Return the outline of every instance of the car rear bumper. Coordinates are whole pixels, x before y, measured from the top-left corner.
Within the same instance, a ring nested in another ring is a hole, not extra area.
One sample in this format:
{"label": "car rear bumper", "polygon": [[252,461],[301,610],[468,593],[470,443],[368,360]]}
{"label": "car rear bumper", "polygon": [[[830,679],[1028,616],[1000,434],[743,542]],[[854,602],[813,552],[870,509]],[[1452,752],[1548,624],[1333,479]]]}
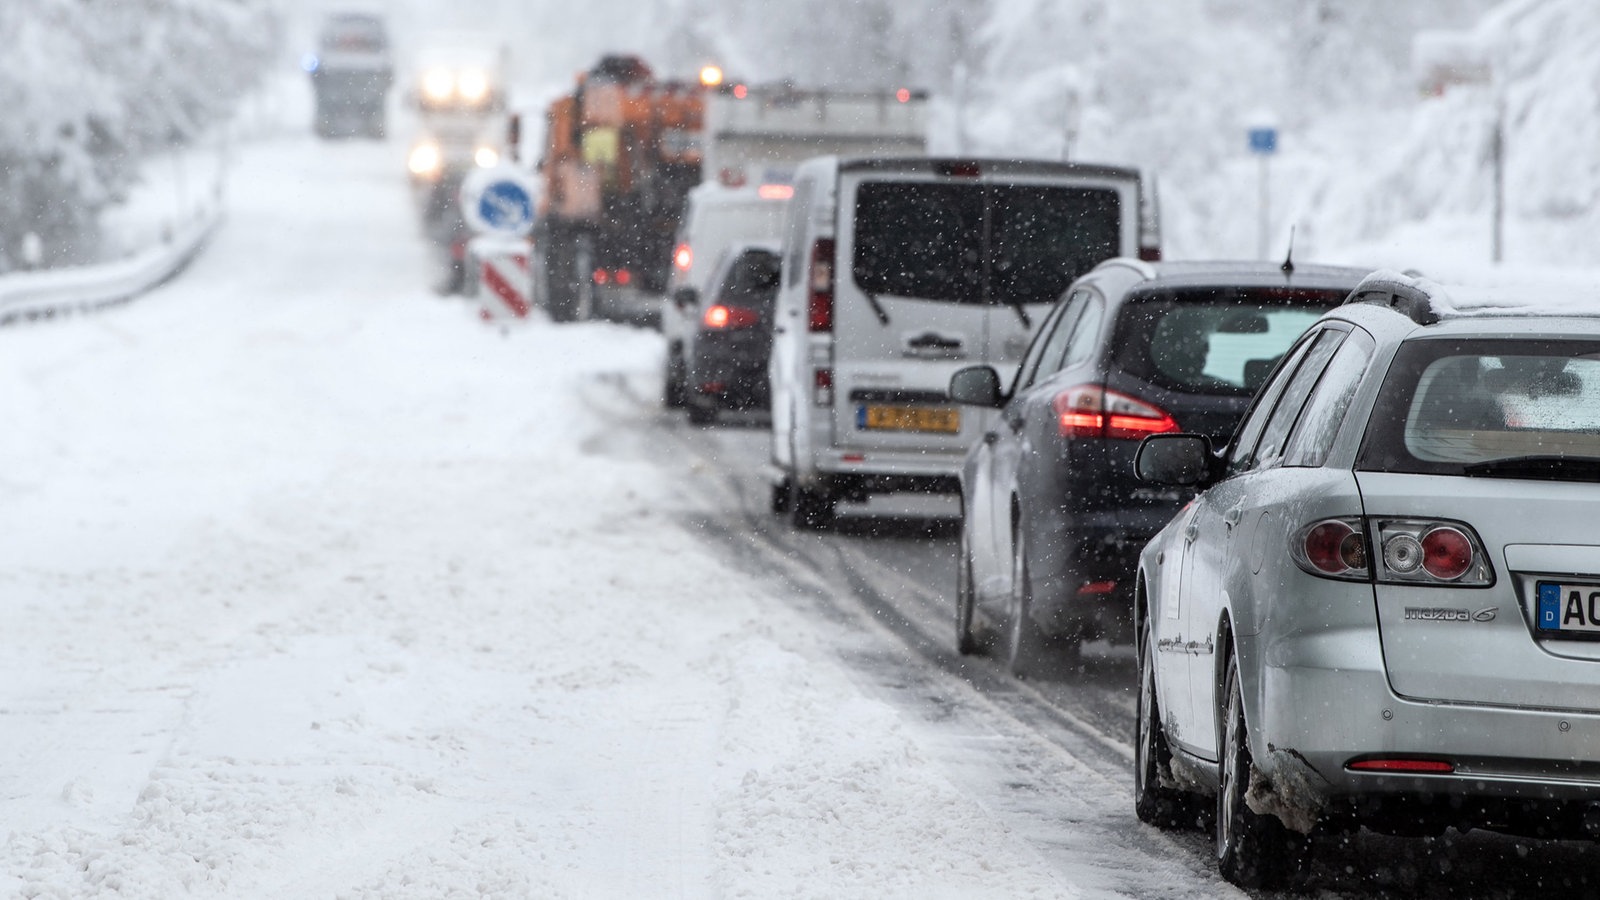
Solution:
{"label": "car rear bumper", "polygon": [[932,493],[960,493],[959,473],[964,456],[958,453],[909,452],[874,450],[861,451],[835,448],[821,450],[817,457],[817,474],[819,479],[827,484],[829,492],[839,496],[905,492]]}
{"label": "car rear bumper", "polygon": [[[1419,702],[1397,696],[1389,686],[1375,632],[1351,629],[1298,638],[1265,649],[1260,715],[1252,726],[1253,750],[1276,795],[1307,809],[1357,811],[1374,800],[1415,801],[1439,797],[1462,823],[1494,828],[1494,822],[1472,821],[1471,801],[1520,801],[1554,804],[1600,802],[1600,714]],[[1453,772],[1436,774],[1372,772],[1349,768],[1355,761],[1379,759],[1428,760],[1452,764]]]}

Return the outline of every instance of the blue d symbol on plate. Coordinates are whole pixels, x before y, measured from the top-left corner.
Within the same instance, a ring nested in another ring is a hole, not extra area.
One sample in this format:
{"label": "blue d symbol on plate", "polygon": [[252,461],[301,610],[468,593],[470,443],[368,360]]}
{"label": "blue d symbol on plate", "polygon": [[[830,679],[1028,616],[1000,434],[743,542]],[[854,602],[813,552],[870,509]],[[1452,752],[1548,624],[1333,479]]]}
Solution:
{"label": "blue d symbol on plate", "polygon": [[514,230],[531,221],[533,217],[532,199],[526,190],[514,183],[502,181],[491,185],[483,191],[478,204],[479,214],[485,223],[496,230]]}

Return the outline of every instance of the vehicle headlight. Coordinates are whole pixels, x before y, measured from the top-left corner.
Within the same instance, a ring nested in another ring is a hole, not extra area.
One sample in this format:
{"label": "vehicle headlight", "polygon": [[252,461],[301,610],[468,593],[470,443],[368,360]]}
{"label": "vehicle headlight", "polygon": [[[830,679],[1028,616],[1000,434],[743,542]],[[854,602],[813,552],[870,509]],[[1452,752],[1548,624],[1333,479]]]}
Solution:
{"label": "vehicle headlight", "polygon": [[429,176],[437,174],[441,169],[443,160],[441,148],[436,144],[428,143],[416,145],[410,152],[407,163],[409,171],[415,176]]}
{"label": "vehicle headlight", "polygon": [[422,81],[423,94],[430,100],[437,102],[443,102],[449,100],[456,88],[456,80],[450,71],[446,69],[435,69],[425,72]]}
{"label": "vehicle headlight", "polygon": [[489,93],[489,81],[487,75],[483,70],[469,69],[462,71],[456,80],[456,87],[462,99],[470,103],[478,103],[483,101]]}
{"label": "vehicle headlight", "polygon": [[497,165],[500,159],[500,154],[498,150],[493,147],[487,146],[481,146],[476,149],[474,156],[474,160],[479,167],[485,168],[489,168]]}

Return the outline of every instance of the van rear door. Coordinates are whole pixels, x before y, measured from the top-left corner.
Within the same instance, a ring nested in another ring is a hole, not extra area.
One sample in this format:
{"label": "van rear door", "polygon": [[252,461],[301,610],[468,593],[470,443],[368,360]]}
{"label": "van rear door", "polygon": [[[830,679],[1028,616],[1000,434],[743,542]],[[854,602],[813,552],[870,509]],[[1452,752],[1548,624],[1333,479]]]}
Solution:
{"label": "van rear door", "polygon": [[948,403],[949,376],[964,366],[988,362],[1010,379],[1035,326],[1072,280],[1108,257],[1136,251],[1138,239],[1138,177],[1129,170],[1077,166],[941,160],[863,160],[841,165],[834,305],[834,424],[836,446],[863,450],[960,454],[983,433],[982,413]]}

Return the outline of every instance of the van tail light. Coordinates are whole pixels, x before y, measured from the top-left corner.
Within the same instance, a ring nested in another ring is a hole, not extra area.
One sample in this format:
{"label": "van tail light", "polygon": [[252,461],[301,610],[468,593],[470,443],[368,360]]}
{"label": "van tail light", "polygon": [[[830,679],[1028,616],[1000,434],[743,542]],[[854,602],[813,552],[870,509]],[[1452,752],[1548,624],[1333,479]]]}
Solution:
{"label": "van tail light", "polygon": [[627,286],[631,284],[632,278],[632,272],[625,268],[616,270],[614,277],[615,283],[620,286]]}
{"label": "van tail light", "polygon": [[673,253],[673,265],[680,271],[687,272],[691,267],[693,259],[693,254],[691,246],[686,242],[677,245]]}
{"label": "van tail light", "polygon": [[1162,257],[1160,248],[1156,246],[1141,246],[1139,249],[1138,258],[1143,261],[1152,262],[1159,262]]}
{"label": "van tail light", "polygon": [[702,317],[702,325],[709,330],[734,330],[754,327],[760,323],[761,317],[757,311],[744,307],[716,304],[707,308]]}
{"label": "van tail light", "polygon": [[[1350,580],[1375,580],[1380,583],[1417,585],[1488,586],[1495,578],[1482,544],[1471,528],[1465,524],[1438,520],[1342,517],[1320,520],[1302,528],[1291,539],[1291,552],[1299,567],[1313,575]],[[1368,545],[1369,533],[1375,541]]]}
{"label": "van tail light", "polygon": [[1065,438],[1104,438],[1126,440],[1141,440],[1148,435],[1180,431],[1179,425],[1169,413],[1144,401],[1093,384],[1070,387],[1052,399],[1052,408],[1056,415],[1059,435]]}
{"label": "van tail light", "polygon": [[611,279],[611,273],[603,268],[596,268],[592,274],[592,280],[594,284],[600,285],[604,285],[609,283]]}
{"label": "van tail light", "polygon": [[816,407],[828,407],[832,406],[834,398],[833,372],[831,368],[814,369],[814,379],[813,402]]}
{"label": "van tail light", "polygon": [[830,238],[820,238],[814,242],[811,255],[808,280],[809,293],[808,312],[809,331],[815,333],[831,332],[833,328],[834,300],[834,267],[835,241]]}

